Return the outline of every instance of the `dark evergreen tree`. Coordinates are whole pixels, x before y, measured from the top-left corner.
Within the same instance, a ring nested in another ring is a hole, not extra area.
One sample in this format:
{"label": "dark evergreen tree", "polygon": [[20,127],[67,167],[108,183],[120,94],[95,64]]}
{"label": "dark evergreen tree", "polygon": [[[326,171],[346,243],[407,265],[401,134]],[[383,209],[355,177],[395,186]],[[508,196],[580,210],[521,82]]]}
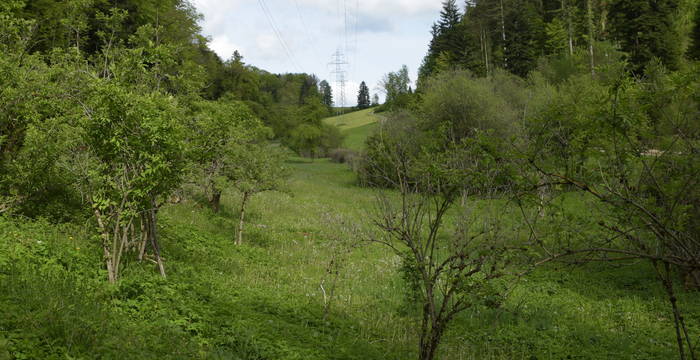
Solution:
{"label": "dark evergreen tree", "polygon": [[692,59],[696,60],[700,60],[700,2],[699,2],[696,9],[694,19],[694,24],[693,29],[691,35],[691,43],[690,47],[688,51],[688,56]]}
{"label": "dark evergreen tree", "polygon": [[370,96],[369,89],[364,81],[362,81],[359,87],[359,89],[357,101],[357,108],[360,109],[364,109],[369,108],[371,104],[370,101]]}
{"label": "dark evergreen tree", "polygon": [[621,49],[629,54],[629,59],[634,71],[641,72],[648,62],[655,58],[660,59],[664,65],[671,69],[676,69],[679,64],[681,53],[679,35],[676,29],[677,13],[680,0],[614,0],[611,5],[609,19],[613,37],[620,43]]}
{"label": "dark evergreen tree", "polygon": [[333,100],[332,89],[329,83],[325,80],[324,80],[320,82],[319,87],[319,91],[321,95],[322,102],[326,107],[331,108],[333,105]]}
{"label": "dark evergreen tree", "polygon": [[526,76],[535,66],[538,58],[542,53],[543,46],[540,42],[546,36],[542,27],[542,22],[534,4],[528,1],[516,1],[506,13],[505,18],[505,30],[507,35],[504,50],[504,55],[507,60],[504,64],[507,70],[514,74],[521,76]]}
{"label": "dark evergreen tree", "polygon": [[445,0],[440,14],[440,18],[432,27],[431,31],[432,39],[429,48],[428,53],[424,59],[419,70],[419,82],[431,75],[438,69],[441,61],[450,65],[454,64],[459,60],[459,55],[462,51],[462,37],[460,33],[459,26],[462,16],[458,6],[455,0]]}

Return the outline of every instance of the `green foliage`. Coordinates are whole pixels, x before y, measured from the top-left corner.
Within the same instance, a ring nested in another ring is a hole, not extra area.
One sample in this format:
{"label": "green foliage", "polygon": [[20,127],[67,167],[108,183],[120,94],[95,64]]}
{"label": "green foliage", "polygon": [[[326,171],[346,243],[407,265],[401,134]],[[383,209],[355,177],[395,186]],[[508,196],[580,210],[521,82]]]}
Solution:
{"label": "green foliage", "polygon": [[87,152],[97,159],[96,169],[89,169],[87,181],[95,184],[86,189],[95,206],[101,208],[119,203],[124,195],[138,208],[149,207],[148,200],[165,195],[179,185],[184,164],[182,141],[184,137],[181,119],[182,115],[174,100],[157,93],[145,94],[134,93],[117,85],[98,81],[90,93],[90,102],[81,125],[85,130],[83,137]]}
{"label": "green foliage", "polygon": [[512,3],[505,18],[505,32],[508,34],[504,43],[504,58],[503,62],[504,68],[514,74],[524,77],[535,67],[537,59],[541,54],[542,45],[538,43],[544,38],[541,18],[536,9],[536,5],[529,1],[517,1]]}
{"label": "green foliage", "polygon": [[664,65],[671,69],[678,69],[681,56],[681,44],[678,40],[679,36],[675,22],[677,18],[676,12],[681,4],[678,0],[651,1],[643,0],[616,0],[611,3],[610,10],[610,19],[612,34],[621,44],[621,49],[629,54],[629,61],[634,71],[641,73],[646,64],[656,58],[660,59]]}
{"label": "green foliage", "polygon": [[[539,59],[536,71],[545,77],[547,81],[553,84],[558,85],[573,77],[581,75],[590,75],[590,54],[588,50],[577,48],[571,55],[565,54],[553,55]],[[594,62],[596,65],[596,76],[601,83],[612,84],[627,73],[627,63],[623,61],[624,53],[617,51],[613,45],[608,42],[598,41],[594,47]]]}
{"label": "green foliage", "polygon": [[227,173],[226,169],[232,166],[238,160],[234,154],[246,144],[264,142],[272,137],[271,130],[263,125],[244,103],[228,100],[230,101],[219,100],[221,101],[201,101],[195,104],[195,112],[193,122],[189,125],[188,152],[193,164],[190,176],[194,182],[200,184],[209,198],[210,203],[215,211],[219,211],[219,204],[222,191],[230,186],[232,178]]}
{"label": "green foliage", "polygon": [[223,170],[227,177],[232,180],[233,185],[239,192],[243,193],[254,194],[267,191],[284,191],[286,180],[289,176],[289,171],[285,164],[287,153],[278,146],[266,144],[244,143],[229,149],[228,157],[230,161]]}
{"label": "green foliage", "polygon": [[547,36],[546,45],[545,51],[549,54],[563,54],[568,47],[568,36],[564,22],[558,18],[555,18],[552,22],[545,24],[545,31]]}
{"label": "green foliage", "polygon": [[700,2],[696,7],[693,19],[693,24],[691,36],[691,44],[689,48],[687,53],[690,58],[696,60],[700,60]]}
{"label": "green foliage", "polygon": [[326,107],[331,108],[333,105],[333,98],[332,89],[329,83],[325,80],[324,80],[320,82],[319,86],[319,90],[322,100],[322,102]]}
{"label": "green foliage", "polygon": [[422,120],[422,127],[427,130],[444,131],[444,137],[452,141],[458,141],[479,131],[494,130],[499,136],[506,136],[513,131],[513,127],[517,124],[519,116],[519,104],[522,100],[517,98],[518,91],[522,92],[522,84],[506,75],[490,78],[476,78],[464,71],[445,72],[427,81],[424,85],[420,110]]}
{"label": "green foliage", "polygon": [[[467,219],[487,230],[503,224],[503,232],[488,231],[488,246],[470,251],[471,258],[498,257],[499,235],[520,246],[530,239],[551,249],[598,245],[675,260],[673,269],[661,274],[667,286],[676,268],[692,275],[697,266],[700,203],[698,190],[699,86],[698,66],[682,63],[678,50],[686,43],[674,14],[691,3],[630,1],[594,2],[592,18],[585,16],[587,2],[487,0],[468,3],[465,12],[447,0],[421,71],[419,94],[412,94],[406,67],[383,79],[390,111],[380,126],[369,111],[326,120],[333,102],[329,84],[309,74],[272,74],[244,63],[240,52],[225,62],[212,52],[197,26],[198,16],[188,1],[14,0],[0,2],[0,319],[0,358],[137,358],[404,359],[414,357],[416,308],[418,263],[407,254],[396,255],[371,245],[347,255],[347,271],[340,272],[332,310],[325,319],[321,289],[338,237],[322,219],[330,209],[360,228],[376,190],[360,188],[346,166],[286,158],[285,145],[306,156],[323,156],[342,145],[367,152],[357,168],[362,183],[394,188],[399,182],[432,197],[460,190],[474,197]],[[655,274],[643,264],[623,262],[623,269],[594,265],[578,268],[545,267],[524,280],[511,300],[500,297],[502,283],[480,287],[483,277],[467,283],[446,275],[439,284],[457,284],[475,306],[453,321],[443,340],[441,358],[590,357],[672,358],[674,327]],[[176,205],[165,201],[187,176],[218,195],[224,206],[217,214],[186,198]],[[152,254],[136,262],[141,239],[159,240],[170,277],[161,279],[151,269]],[[437,242],[439,251],[450,251],[447,241],[464,230],[460,215],[449,211]],[[697,332],[698,297],[676,290],[692,338]],[[248,225],[246,246],[230,245],[241,195]],[[527,192],[512,203],[500,198],[507,190]],[[245,208],[246,196],[269,190],[289,191],[294,197],[272,192],[260,194]],[[622,50],[626,52],[636,78],[627,77]],[[122,277],[112,285],[103,281],[110,271]],[[356,156],[353,152],[338,150],[337,159]],[[522,222],[528,214],[536,214],[532,223]],[[590,77],[590,59],[595,65],[595,77]],[[595,196],[572,194],[577,188]],[[544,255],[531,248],[527,257]],[[593,39],[593,59],[586,48]],[[528,80],[499,71],[501,67]]]}
{"label": "green foliage", "polygon": [[410,80],[407,66],[403,65],[399,71],[386,74],[383,78],[380,83],[386,96],[385,105],[386,106],[393,109],[399,109],[406,108],[409,104],[411,100],[410,86]]}

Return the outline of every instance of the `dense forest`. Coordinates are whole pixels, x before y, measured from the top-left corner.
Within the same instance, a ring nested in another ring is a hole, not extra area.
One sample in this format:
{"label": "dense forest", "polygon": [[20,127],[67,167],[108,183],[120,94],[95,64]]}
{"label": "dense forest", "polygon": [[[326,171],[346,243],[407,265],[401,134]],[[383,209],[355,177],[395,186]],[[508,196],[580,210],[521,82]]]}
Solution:
{"label": "dense forest", "polygon": [[273,74],[246,63],[238,51],[224,61],[211,50],[199,26],[200,15],[188,0],[11,0],[0,3],[0,359],[179,358],[246,359],[557,359],[570,358],[697,359],[700,325],[700,2],[693,0],[468,0],[444,0],[414,86],[406,66],[386,74],[379,84],[387,98],[381,107],[362,81],[356,113],[334,117],[331,85],[310,74]]}

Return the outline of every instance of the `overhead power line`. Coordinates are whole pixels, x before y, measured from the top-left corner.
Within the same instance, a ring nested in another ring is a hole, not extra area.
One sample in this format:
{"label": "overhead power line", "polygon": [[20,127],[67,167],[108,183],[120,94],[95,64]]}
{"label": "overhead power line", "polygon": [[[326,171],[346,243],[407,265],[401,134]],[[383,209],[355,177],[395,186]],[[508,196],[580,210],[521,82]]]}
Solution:
{"label": "overhead power line", "polygon": [[287,44],[283,37],[281,32],[277,26],[274,18],[272,14],[266,4],[264,0],[257,0],[270,25],[275,35],[279,41],[283,48],[285,52],[288,59],[292,64],[299,72],[303,72],[302,68],[298,64],[290,48]]}
{"label": "overhead power line", "polygon": [[304,30],[305,34],[309,40],[309,45],[313,52],[317,61],[321,64],[321,57],[319,56],[316,44],[316,39],[313,35],[308,26],[301,11],[298,0],[294,0],[295,5],[298,16]]}

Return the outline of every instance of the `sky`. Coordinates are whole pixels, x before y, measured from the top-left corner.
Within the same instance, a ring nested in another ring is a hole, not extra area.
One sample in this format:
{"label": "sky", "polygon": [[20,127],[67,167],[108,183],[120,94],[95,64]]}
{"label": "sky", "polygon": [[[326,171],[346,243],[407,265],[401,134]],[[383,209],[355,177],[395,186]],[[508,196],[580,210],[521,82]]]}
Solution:
{"label": "sky", "polygon": [[334,60],[333,55],[338,49],[345,55],[343,68],[346,72],[346,106],[356,105],[359,82],[365,81],[372,94],[377,93],[384,99],[377,84],[386,73],[399,70],[403,63],[409,67],[412,81],[417,78],[417,70],[427,50],[431,24],[438,18],[441,5],[441,0],[191,0],[203,17],[200,23],[204,35],[210,38],[210,47],[223,59],[229,59],[236,49],[244,56],[244,62],[273,73],[305,72],[314,74],[320,79],[329,81],[334,88],[334,97],[338,106],[340,92],[336,85],[335,65],[328,65]]}

